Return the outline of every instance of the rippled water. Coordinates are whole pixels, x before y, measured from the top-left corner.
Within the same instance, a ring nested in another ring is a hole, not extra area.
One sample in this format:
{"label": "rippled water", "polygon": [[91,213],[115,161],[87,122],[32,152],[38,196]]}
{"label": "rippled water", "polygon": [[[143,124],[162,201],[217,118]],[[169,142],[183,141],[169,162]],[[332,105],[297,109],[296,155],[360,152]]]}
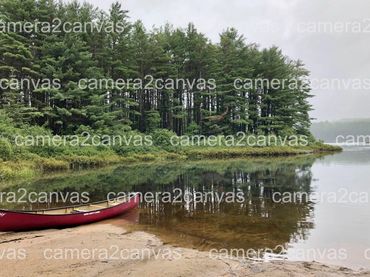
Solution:
{"label": "rippled water", "polygon": [[[243,203],[226,203],[210,197],[206,203],[196,203],[189,198],[179,203],[164,203],[160,201],[153,203],[142,203],[139,211],[129,215],[139,223],[131,226],[132,230],[144,230],[157,234],[164,240],[175,245],[197,248],[202,250],[219,249],[255,249],[260,258],[287,258],[293,260],[313,260],[357,268],[370,266],[370,225],[370,206],[368,201],[364,201],[364,193],[370,194],[370,150],[366,148],[348,148],[342,153],[321,157],[307,156],[288,158],[210,161],[155,164],[141,164],[45,177],[28,183],[10,184],[3,184],[3,191],[15,191],[22,186],[31,191],[39,191],[43,190],[68,192],[77,191],[88,191],[92,201],[104,200],[108,192],[164,192],[181,191],[189,193],[199,192],[225,195],[229,192],[242,192],[246,199]],[[313,197],[310,201],[297,201],[293,203],[277,203],[273,201],[273,194],[296,193],[300,192]],[[7,208],[39,208],[43,205],[13,205],[7,204]],[[272,249],[275,254],[267,255],[261,250]],[[49,206],[59,206],[57,202]]]}

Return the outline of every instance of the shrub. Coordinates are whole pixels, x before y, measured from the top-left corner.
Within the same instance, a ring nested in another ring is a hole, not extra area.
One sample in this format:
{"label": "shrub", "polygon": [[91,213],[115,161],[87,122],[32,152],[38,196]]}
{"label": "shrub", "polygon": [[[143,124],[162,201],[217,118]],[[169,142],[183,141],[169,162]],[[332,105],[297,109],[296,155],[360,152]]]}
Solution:
{"label": "shrub", "polygon": [[145,113],[146,115],[146,121],[147,131],[151,132],[153,131],[160,126],[161,118],[160,114],[158,111],[150,110]]}
{"label": "shrub", "polygon": [[137,154],[154,152],[158,152],[158,148],[153,146],[147,146],[143,145],[145,146],[114,146],[113,149],[115,152],[117,154],[121,156],[128,156],[133,154]]}
{"label": "shrub", "polygon": [[188,135],[197,135],[201,134],[201,129],[199,125],[198,125],[194,122],[192,122],[186,129],[186,130],[185,134]]}
{"label": "shrub", "polygon": [[175,133],[169,130],[165,129],[156,129],[152,134],[153,141],[154,145],[162,147],[169,147],[173,146],[171,142],[171,138],[176,135]]}
{"label": "shrub", "polygon": [[4,139],[0,139],[0,157],[1,159],[6,161],[10,160],[13,156],[13,150],[11,145],[8,141]]}

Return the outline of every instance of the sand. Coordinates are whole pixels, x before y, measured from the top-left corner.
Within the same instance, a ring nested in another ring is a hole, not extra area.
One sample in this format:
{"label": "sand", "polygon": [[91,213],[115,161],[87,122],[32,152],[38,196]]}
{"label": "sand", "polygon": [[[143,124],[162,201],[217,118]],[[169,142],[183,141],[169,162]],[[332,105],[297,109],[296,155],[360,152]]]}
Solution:
{"label": "sand", "polygon": [[345,268],[324,265],[313,262],[292,262],[282,261],[263,263],[244,262],[226,258],[210,257],[209,253],[196,250],[176,247],[164,244],[157,236],[144,232],[130,232],[119,226],[115,226],[110,223],[102,223],[61,230],[50,230],[20,233],[0,233],[0,276],[153,276],[304,276],[370,276],[370,272],[355,272]]}

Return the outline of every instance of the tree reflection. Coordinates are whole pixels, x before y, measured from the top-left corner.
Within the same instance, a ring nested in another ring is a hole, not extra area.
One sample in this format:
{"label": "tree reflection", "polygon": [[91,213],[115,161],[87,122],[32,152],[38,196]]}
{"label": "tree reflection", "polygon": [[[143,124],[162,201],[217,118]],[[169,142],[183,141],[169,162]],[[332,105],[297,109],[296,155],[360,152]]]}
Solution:
{"label": "tree reflection", "polygon": [[[71,174],[61,174],[54,176],[47,176],[38,180],[21,184],[8,185],[7,190],[14,191],[19,187],[27,187],[29,191],[88,191],[92,201],[104,200],[108,192],[171,192],[175,189],[180,189],[185,192],[198,192],[218,194],[229,192],[243,192],[246,199],[243,203],[227,203],[214,198],[207,198],[207,202],[201,203],[183,201],[179,203],[164,203],[159,200],[153,203],[141,203],[139,226],[133,226],[134,229],[147,230],[154,232],[169,242],[184,246],[193,246],[200,249],[219,248],[252,248],[256,249],[269,248],[273,249],[277,245],[284,245],[295,240],[306,239],[313,226],[313,205],[307,202],[282,204],[273,202],[272,197],[275,192],[311,192],[312,175],[311,170],[315,157],[309,156],[303,157],[213,161],[181,162],[142,164],[137,164],[91,171],[75,172]],[[50,203],[49,206],[65,205],[65,203]],[[34,205],[30,208],[45,208],[41,205]]]}

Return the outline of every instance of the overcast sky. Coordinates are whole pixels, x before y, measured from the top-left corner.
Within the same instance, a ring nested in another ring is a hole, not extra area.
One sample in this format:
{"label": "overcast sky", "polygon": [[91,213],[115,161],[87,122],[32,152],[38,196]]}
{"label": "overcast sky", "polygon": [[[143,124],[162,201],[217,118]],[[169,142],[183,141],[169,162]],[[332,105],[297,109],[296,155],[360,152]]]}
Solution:
{"label": "overcast sky", "polygon": [[[315,109],[311,115],[319,120],[330,120],[346,118],[370,118],[370,87],[358,87],[359,78],[363,83],[370,78],[370,0],[181,0],[120,0],[128,11],[132,20],[140,19],[148,28],[169,22],[176,26],[184,27],[189,22],[193,22],[200,31],[217,43],[218,34],[228,27],[235,27],[250,42],[256,42],[262,47],[267,47],[275,45],[281,48],[285,54],[293,58],[303,60],[307,67],[311,72],[311,77],[323,81],[323,78],[337,78],[342,84],[342,88],[333,88],[314,89],[312,103]],[[88,0],[88,2],[107,10],[114,0]],[[315,33],[313,28],[319,28],[323,24],[327,23],[336,24],[336,30],[325,29]]]}

